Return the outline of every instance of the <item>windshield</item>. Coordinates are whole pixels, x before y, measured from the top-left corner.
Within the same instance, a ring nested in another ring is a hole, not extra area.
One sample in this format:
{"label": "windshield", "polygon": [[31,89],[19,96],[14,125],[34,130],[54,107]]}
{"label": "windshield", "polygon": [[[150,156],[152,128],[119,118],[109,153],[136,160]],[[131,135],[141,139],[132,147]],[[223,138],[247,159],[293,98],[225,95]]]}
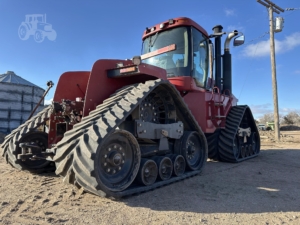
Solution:
{"label": "windshield", "polygon": [[[189,42],[188,27],[179,27],[172,29],[166,31],[154,34],[144,40],[142,54],[144,54],[144,58],[142,55],[143,62],[149,64],[160,67],[161,68],[166,69],[168,77],[183,76],[190,76],[191,72],[191,67],[189,61]],[[155,55],[146,54],[151,52]]]}

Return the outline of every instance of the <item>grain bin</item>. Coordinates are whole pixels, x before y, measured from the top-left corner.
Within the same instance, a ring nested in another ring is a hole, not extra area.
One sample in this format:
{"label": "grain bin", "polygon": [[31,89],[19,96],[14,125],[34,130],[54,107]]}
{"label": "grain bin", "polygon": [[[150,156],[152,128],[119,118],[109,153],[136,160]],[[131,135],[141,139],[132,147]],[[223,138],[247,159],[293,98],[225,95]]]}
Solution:
{"label": "grain bin", "polygon": [[[8,71],[4,74],[0,74],[0,133],[9,133],[27,120],[31,112],[42,97],[45,90],[24,79],[17,75],[12,71]],[[41,104],[38,108],[35,113],[35,114],[42,110],[44,106],[43,100]]]}

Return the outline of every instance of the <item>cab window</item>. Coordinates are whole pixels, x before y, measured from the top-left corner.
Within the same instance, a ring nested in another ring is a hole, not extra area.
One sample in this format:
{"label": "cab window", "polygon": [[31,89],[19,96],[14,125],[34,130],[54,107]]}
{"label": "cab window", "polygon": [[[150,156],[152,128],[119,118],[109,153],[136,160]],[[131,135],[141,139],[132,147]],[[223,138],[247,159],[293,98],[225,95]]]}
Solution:
{"label": "cab window", "polygon": [[197,85],[197,86],[201,87],[205,87],[208,73],[208,41],[206,37],[200,32],[194,28],[192,28],[193,44],[193,70],[192,74],[194,78]]}
{"label": "cab window", "polygon": [[165,69],[168,77],[186,76],[190,76],[191,66],[190,68],[189,47],[189,31],[188,27],[177,27],[175,28],[154,34],[144,40],[143,45],[143,49],[142,54],[152,52],[171,45],[175,45],[175,49],[173,50],[144,59],[143,62],[149,64]]}

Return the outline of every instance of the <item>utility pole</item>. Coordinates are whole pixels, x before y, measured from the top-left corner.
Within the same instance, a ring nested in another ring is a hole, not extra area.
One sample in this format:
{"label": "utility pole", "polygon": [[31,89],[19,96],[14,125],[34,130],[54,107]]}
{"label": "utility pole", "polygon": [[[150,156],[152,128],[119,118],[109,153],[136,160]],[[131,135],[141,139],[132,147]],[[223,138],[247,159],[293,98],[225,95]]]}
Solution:
{"label": "utility pole", "polygon": [[273,12],[280,14],[280,11],[284,13],[284,10],[272,2],[268,0],[258,0],[256,1],[268,8],[269,14],[270,35],[270,50],[271,62],[272,80],[273,100],[274,107],[274,111],[275,139],[278,143],[280,140],[279,120],[278,105],[277,82],[276,73],[275,49],[274,36],[274,27]]}

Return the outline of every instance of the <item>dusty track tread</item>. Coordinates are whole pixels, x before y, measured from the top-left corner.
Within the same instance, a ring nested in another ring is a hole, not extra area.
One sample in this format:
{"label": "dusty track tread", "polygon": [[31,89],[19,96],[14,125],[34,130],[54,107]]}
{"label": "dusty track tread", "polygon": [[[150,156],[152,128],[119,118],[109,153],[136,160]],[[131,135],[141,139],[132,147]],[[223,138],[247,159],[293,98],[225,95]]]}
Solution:
{"label": "dusty track tread", "polygon": [[[233,106],[226,119],[225,129],[222,130],[219,136],[218,148],[219,158],[221,161],[232,162],[240,162],[255,157],[259,154],[259,152],[250,156],[249,156],[242,158],[236,157],[233,152],[235,135],[236,135],[241,122],[246,111],[247,110],[249,110],[251,116],[252,116],[251,120],[254,122],[254,120],[252,114],[249,107],[246,105],[242,106]],[[258,133],[257,129],[254,131]]]}
{"label": "dusty track tread", "polygon": [[[189,121],[189,125],[192,130],[198,131],[205,140],[205,137],[201,129],[176,89],[169,81],[157,80],[128,86],[121,89],[112,95],[107,99],[79,123],[74,126],[72,130],[66,132],[65,137],[56,145],[56,154],[53,159],[57,167],[56,174],[64,176],[64,182],[77,183],[87,191],[100,196],[108,196],[118,198],[150,190],[194,175],[200,173],[203,167],[199,171],[188,172],[181,177],[174,177],[169,180],[155,183],[151,186],[134,188],[134,186],[120,192],[112,192],[108,190],[100,190],[94,170],[94,158],[98,145],[108,137],[119,126],[145,98],[153,90],[160,85],[164,85],[164,87],[170,89],[174,94],[174,100],[179,104],[180,112]],[[64,158],[70,154],[74,155],[72,165]],[[207,158],[207,146],[205,141],[205,149]],[[70,144],[71,142],[77,145]]]}
{"label": "dusty track tread", "polygon": [[1,146],[0,151],[1,149],[0,154],[5,158],[7,163],[11,164],[14,167],[21,170],[27,170],[31,172],[38,172],[36,173],[45,172],[49,172],[54,170],[54,167],[50,166],[44,167],[46,168],[29,169],[21,163],[20,164],[21,160],[17,160],[17,154],[16,149],[18,145],[18,143],[22,137],[22,136],[35,129],[40,125],[41,125],[47,121],[50,117],[51,113],[51,106],[49,106],[43,110],[29,120],[24,123],[14,130],[10,134],[6,136],[4,141]]}
{"label": "dusty track tread", "polygon": [[207,143],[208,145],[208,158],[215,160],[219,160],[218,146],[219,136],[219,135],[221,131],[220,129],[217,129],[214,133],[210,134],[206,134]]}

